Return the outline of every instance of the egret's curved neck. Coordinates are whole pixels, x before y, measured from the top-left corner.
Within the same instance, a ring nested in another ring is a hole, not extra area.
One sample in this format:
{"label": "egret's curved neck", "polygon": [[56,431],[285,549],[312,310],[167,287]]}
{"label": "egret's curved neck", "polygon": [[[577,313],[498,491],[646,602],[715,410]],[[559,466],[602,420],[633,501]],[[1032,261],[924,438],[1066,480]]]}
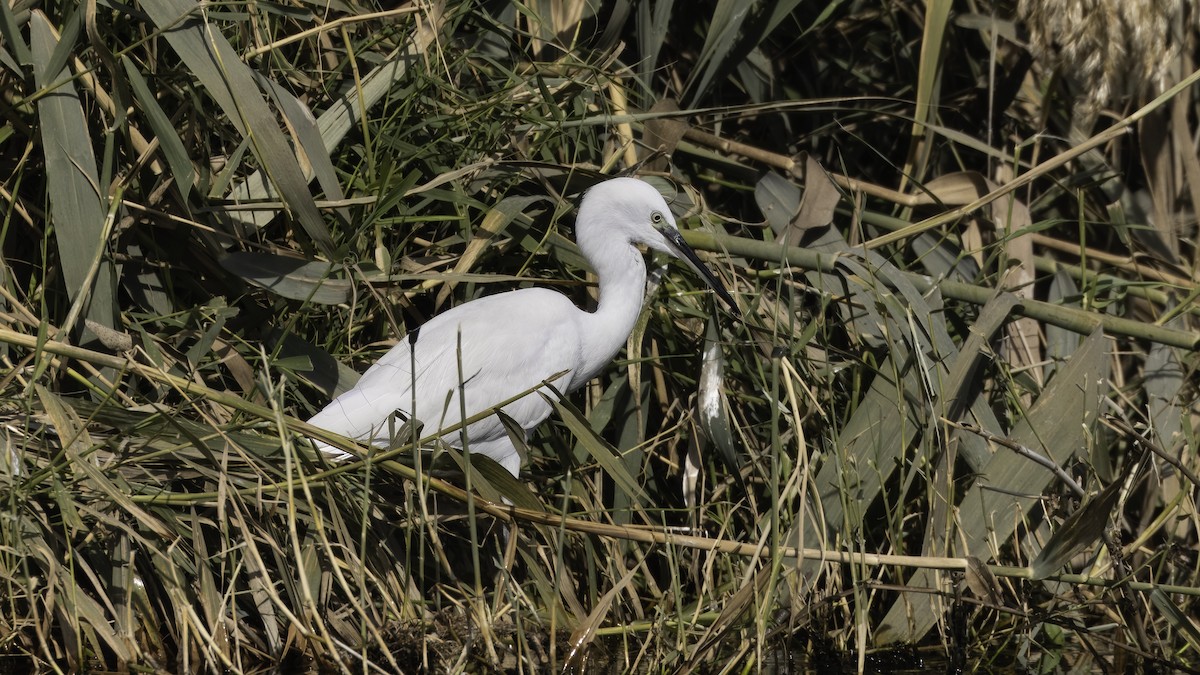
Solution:
{"label": "egret's curved neck", "polygon": [[577,375],[588,380],[607,365],[626,342],[640,313],[644,298],[647,272],[642,254],[634,245],[624,238],[605,240],[584,237],[579,242],[582,251],[598,275],[600,295],[597,310],[582,318],[584,362]]}

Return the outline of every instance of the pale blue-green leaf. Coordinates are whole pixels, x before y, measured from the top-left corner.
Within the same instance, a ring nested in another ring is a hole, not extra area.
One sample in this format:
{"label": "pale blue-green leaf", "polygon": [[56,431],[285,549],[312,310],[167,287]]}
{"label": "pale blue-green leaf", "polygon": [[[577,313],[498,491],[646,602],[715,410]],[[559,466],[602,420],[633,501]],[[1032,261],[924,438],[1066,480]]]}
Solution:
{"label": "pale blue-green leaf", "polygon": [[[964,387],[975,356],[960,354],[945,325],[940,295],[935,291],[924,297],[910,280],[880,256],[850,248],[832,228],[823,237],[823,249],[841,253],[836,260],[841,275],[811,275],[816,282],[842,284],[875,327],[880,337],[887,337],[888,355],[871,381],[869,391],[837,434],[835,451],[820,468],[814,481],[825,528],[808,522],[796,524],[788,534],[788,545],[822,548],[839,546],[835,533],[862,528],[866,510],[881,494],[882,487],[905,465],[905,455],[919,438],[924,442],[916,449],[920,457],[932,459],[939,454],[938,434],[932,432],[939,424],[940,417],[930,415],[952,403],[943,397],[950,392],[956,405],[969,410],[981,426],[998,432],[998,424],[984,399]],[[988,457],[982,439],[960,436],[963,452],[980,464]],[[918,472],[904,471],[899,491],[903,495]],[[819,567],[819,563],[805,561],[799,569],[812,575]],[[948,362],[958,369],[948,373]]]}
{"label": "pale blue-green leaf", "polygon": [[756,48],[751,50],[746,56],[738,61],[735,67],[739,85],[744,90],[747,101],[758,104],[766,102],[773,94],[771,87],[772,83],[771,76],[773,65],[760,49]]}
{"label": "pale blue-green leaf", "polygon": [[[1063,369],[1056,374],[1034,404],[1009,434],[1010,441],[1035,451],[1061,467],[1076,453],[1084,451],[1093,426],[1098,416],[1108,377],[1108,358],[1104,333],[1098,330],[1087,337]],[[990,546],[1007,541],[1014,532],[1022,514],[1032,513],[1041,493],[1054,477],[1053,473],[1041,465],[1014,452],[1001,450],[993,454],[992,459],[965,494],[959,505],[958,531],[947,539],[963,546],[956,555],[972,555],[986,560],[991,558]],[[919,641],[936,622],[937,610],[931,599],[915,594],[904,594],[891,608],[875,635],[880,644]],[[930,570],[918,570],[906,583],[912,588],[927,588],[936,583]]]}
{"label": "pale blue-green leaf", "polygon": [[[615,0],[615,2],[606,5],[607,11],[605,12],[604,23],[605,27],[599,38],[588,47],[594,49],[594,53],[607,53],[619,44],[625,29],[628,18],[632,10],[633,0]],[[594,9],[599,9],[600,3],[595,3]],[[590,14],[595,15],[594,11]]]}
{"label": "pale blue-green leaf", "polygon": [[[137,282],[126,285],[126,290],[133,298],[137,306],[159,316],[164,316],[170,314],[174,311],[173,296],[167,292],[163,279],[162,271],[154,268],[132,272]],[[125,253],[132,259],[144,259],[142,246],[135,243],[129,243],[125,249]]]}
{"label": "pale blue-green leaf", "polygon": [[[819,506],[823,524],[797,521],[787,535],[787,545],[808,548],[836,548],[846,543],[835,538],[837,533],[845,534],[861,526],[867,509],[895,468],[896,459],[909,450],[916,436],[925,426],[923,411],[916,408],[920,398],[920,377],[903,341],[898,341],[871,379],[869,388],[842,429],[833,430],[835,447],[812,479],[816,492],[813,497]],[[821,568],[819,562],[801,561],[800,568],[804,574],[813,574]]]}
{"label": "pale blue-green leaf", "polygon": [[571,404],[556,397],[545,397],[555,408],[560,419],[575,437],[577,441],[613,480],[617,486],[632,498],[640,495],[641,489],[633,477],[626,469],[619,453],[600,437],[591,427],[584,416]]}
{"label": "pale blue-green leaf", "polygon": [[911,245],[922,266],[932,276],[939,278],[948,278],[970,283],[979,277],[980,270],[979,265],[974,258],[963,254],[962,250],[944,237],[924,232],[911,240]]}
{"label": "pale blue-green leaf", "polygon": [[[961,421],[968,412],[973,412],[973,422],[991,433],[1000,434],[1002,429],[991,413],[987,401],[980,398],[983,389],[984,377],[980,370],[989,359],[990,349],[986,348],[1010,317],[1018,299],[1010,293],[999,293],[984,306],[970,330],[970,335],[950,365],[938,404],[939,415],[953,422]],[[982,439],[976,434],[959,431],[955,433],[960,439],[959,452],[973,471],[982,472],[991,455]]]}
{"label": "pale blue-green leaf", "polygon": [[[826,4],[809,25],[805,29],[804,33],[806,34],[824,25],[834,14],[837,9],[843,4],[844,0],[826,0]],[[773,15],[772,22],[776,18]]]}
{"label": "pale blue-green leaf", "polygon": [[1124,475],[1119,480],[1112,482],[1073,513],[1054,533],[1030,565],[1033,580],[1042,580],[1055,573],[1066,564],[1076,555],[1099,540],[1102,536],[1122,490]]}
{"label": "pale blue-green leaf", "polygon": [[291,357],[281,358],[277,358],[272,361],[272,367],[287,371],[309,371],[313,369],[312,359],[305,355],[296,355]]}
{"label": "pale blue-green leaf", "polygon": [[627,393],[628,387],[627,369],[614,369],[608,385],[591,407],[588,420],[591,428],[605,429],[615,416],[619,398]]}
{"label": "pale blue-green leaf", "polygon": [[[705,44],[685,90],[691,94],[691,101],[694,106],[719,76],[735,67],[741,68],[744,78],[740,83],[748,89],[753,98],[756,89],[762,89],[756,96],[765,97],[767,91],[756,81],[765,77],[766,67],[753,68],[759,72],[748,72],[745,66],[755,64],[754,51],[799,5],[801,0],[781,0],[771,3],[740,0],[720,1],[710,22]],[[697,84],[696,72],[703,72]]]}
{"label": "pale blue-green leaf", "polygon": [[[875,289],[881,283],[872,279],[873,273],[861,267],[855,272],[856,263],[844,263],[850,270],[850,274],[839,274],[814,271],[805,272],[805,276],[811,286],[821,292],[835,296],[851,295],[852,302],[839,302],[836,306],[846,327],[850,330],[854,339],[863,341],[868,344],[881,346],[887,343],[884,331],[887,325],[883,315],[879,311],[878,294]],[[818,235],[811,241],[807,242],[806,247],[821,254],[829,254],[840,259],[854,250],[836,227],[816,228]]]}
{"label": "pale blue-green leaf", "polygon": [[289,299],[314,302],[319,304],[334,305],[349,302],[354,285],[350,280],[330,278],[334,265],[330,263],[318,262],[266,253],[250,252],[234,252],[220,259],[220,263],[227,270],[251,283]]}
{"label": "pale blue-green leaf", "polygon": [[[263,626],[262,640],[264,649],[274,653],[281,651],[279,623],[276,619],[275,606],[271,600],[275,583],[272,579],[272,569],[263,564],[262,552],[257,551],[243,558],[246,569],[246,585],[250,598],[260,615],[258,623]],[[240,538],[247,549],[256,549],[259,537],[254,536],[257,532],[245,532]],[[217,607],[212,607],[213,616],[217,616]],[[246,522],[238,518],[235,525]]]}
{"label": "pale blue-green leaf", "polygon": [[158,103],[142,75],[127,56],[122,56],[121,59],[134,95],[147,118],[170,168],[173,176],[184,201],[188,198],[197,176],[195,169],[173,123]]}
{"label": "pale blue-green leaf", "polygon": [[642,58],[638,62],[638,74],[646,91],[652,91],[654,74],[657,70],[658,57],[669,34],[669,23],[675,0],[659,0],[653,3],[641,2],[637,3],[637,38]]}
{"label": "pale blue-green leaf", "polygon": [[[1082,338],[1077,332],[1048,324],[1043,327],[1046,341],[1045,355],[1047,362],[1043,370],[1046,380],[1077,350]],[[1067,306],[1077,306],[1080,298],[1079,290],[1073,278],[1063,268],[1058,268],[1052,278],[1048,291],[1047,301],[1054,304],[1061,304]]]}
{"label": "pale blue-green leaf", "polygon": [[[646,411],[650,409],[650,382],[640,381],[631,378],[631,384],[615,402],[623,408],[618,408],[615,423],[616,447],[628,449],[619,453],[619,459],[624,470],[627,474],[636,478],[641,476],[646,460],[646,437],[648,421]],[[611,518],[614,524],[628,525],[634,522],[634,513],[643,493],[617,489],[613,493]],[[583,447],[589,456],[594,452],[580,442],[576,447]]]}
{"label": "pale blue-green leaf", "polygon": [[[538,511],[545,511],[545,506],[531,493],[529,488],[509,471],[486,455],[475,453],[471,455],[472,465],[498,492],[518,507]],[[515,447],[520,451],[524,449],[526,432],[517,422],[502,412],[497,412],[499,417]]]}
{"label": "pale blue-green leaf", "polygon": [[[770,9],[759,40],[771,33],[801,4],[802,0],[780,0],[772,5]],[[817,22],[822,21],[824,16],[826,16],[833,11],[840,2],[837,0],[828,3],[826,7],[818,17]]]}
{"label": "pale blue-green leaf", "polygon": [[191,0],[145,0],[140,4],[188,68],[199,80],[239,132],[250,140],[252,149],[279,194],[295,215],[306,233],[323,254],[333,257],[333,243],[324,221],[307,186],[307,181],[296,156],[279,126],[279,122],[256,85],[253,73],[215,26],[204,21],[205,7]]}
{"label": "pale blue-green leaf", "polygon": [[[987,361],[985,348],[1004,325],[1018,300],[1011,294],[999,293],[988,301],[977,320],[970,328],[970,335],[949,365],[939,397],[932,404],[933,415],[928,419],[924,437],[924,451],[931,461],[925,463],[933,468],[921,473],[932,476],[927,485],[931,507],[928,512],[921,554],[932,557],[944,557],[953,545],[949,538],[953,536],[954,507],[958,499],[955,471],[961,457],[973,473],[981,473],[991,458],[986,442],[980,434],[946,426],[947,421],[954,423],[969,414],[975,424],[999,436],[1004,432],[993,416],[987,398],[982,395],[985,390],[986,374],[979,372]],[[968,583],[981,592],[985,592],[993,586],[977,571],[968,571]]]}
{"label": "pale blue-green leaf", "polygon": [[[26,44],[11,6],[8,2],[0,3],[0,35],[3,39],[4,48],[0,53],[3,59],[3,63],[17,75],[22,75],[22,66],[32,66],[34,62],[29,46]],[[13,54],[8,53],[10,48]]]}
{"label": "pale blue-green leaf", "polygon": [[[77,93],[65,69],[53,72],[35,67],[36,83],[40,89],[58,83],[54,89],[38,99],[37,104],[51,211],[62,273],[72,302],[87,301],[85,317],[110,329],[116,325],[116,286],[113,266],[103,258],[107,244],[103,236],[107,215],[88,123]],[[56,45],[53,29],[44,14],[35,10],[30,17],[33,56],[38,63],[49,62]],[[84,330],[85,340],[90,338],[90,331]],[[94,278],[90,276],[92,268],[96,270]]]}
{"label": "pale blue-green leaf", "polygon": [[186,360],[194,368],[198,368],[212,350],[212,346],[224,327],[227,320],[237,316],[241,311],[236,307],[230,307],[225,304],[223,297],[219,296],[207,304],[205,308],[211,317],[201,334],[185,353]]}
{"label": "pale blue-green leaf", "polygon": [[310,367],[306,369],[295,368],[296,372],[302,376],[308,383],[320,390],[330,399],[340,395],[351,389],[358,381],[360,374],[333,357],[326,351],[312,345],[291,333],[276,329],[267,339],[276,358],[285,359],[290,362],[294,359],[305,358],[310,362]]}
{"label": "pale blue-green leaf", "polygon": [[773,172],[766,172],[755,186],[755,201],[776,236],[782,236],[799,209],[802,194],[800,189],[789,180]]}
{"label": "pale blue-green leaf", "polygon": [[[946,400],[946,383],[950,384],[955,393],[955,400],[965,404],[976,423],[989,432],[1000,433],[1001,428],[988,402],[978,395],[978,389],[968,395],[960,387],[970,375],[973,363],[978,363],[978,352],[963,356],[950,335],[945,321],[941,296],[935,287],[925,296],[914,286],[912,279],[876,253],[868,251],[864,256],[873,266],[870,274],[875,275],[900,292],[902,298],[901,307],[890,311],[889,320],[895,324],[903,318],[907,319],[907,330],[901,330],[898,324],[889,329],[889,335],[905,337],[922,367],[921,371],[926,396],[935,402],[935,409],[946,415],[941,403]],[[983,322],[975,327],[990,334],[1001,326],[1015,302],[1007,298],[992,301],[981,315]],[[959,434],[962,454],[970,461],[983,461],[989,457],[984,440],[972,434]],[[874,296],[865,291],[858,296],[863,303],[873,296],[889,303],[893,295],[884,291]],[[853,259],[850,254],[839,259],[839,265],[849,265]],[[962,372],[947,372],[947,363],[964,368]],[[982,349],[983,342],[976,340],[971,343],[973,349]],[[926,452],[935,452],[933,445],[926,445]],[[957,418],[962,412],[951,410]]]}
{"label": "pale blue-green leaf", "polygon": [[[255,70],[254,75],[260,86],[272,96],[287,119],[290,126],[294,130],[307,162],[304,168],[306,176],[310,174],[314,175],[327,200],[336,201],[344,199],[344,193],[339,182],[329,154],[330,150],[326,148],[316,120],[307,106],[301,102],[286,89]],[[349,218],[349,209],[342,209],[343,216]]]}
{"label": "pale blue-green leaf", "polygon": [[[69,14],[58,32],[57,43],[49,55],[45,60],[39,59],[37,66],[41,68],[45,81],[38,87],[46,87],[57,82],[61,79],[70,76],[66,71],[66,66],[74,54],[75,43],[79,36],[82,27],[83,13],[80,9],[82,5],[78,5]],[[49,21],[43,13],[42,17]]]}
{"label": "pale blue-green leaf", "polygon": [[[492,482],[489,477],[503,474],[513,481],[513,477],[506,470],[489,457],[480,453],[465,453],[461,450],[447,445],[442,448],[441,452],[452,461],[465,476],[467,468],[466,454],[469,454],[472,470],[470,481],[471,490],[487,500],[496,503],[502,503],[501,492]],[[484,473],[484,467],[487,467],[487,474]]]}
{"label": "pale blue-green leaf", "polygon": [[[1180,395],[1188,384],[1184,367],[1178,349],[1159,343],[1153,343],[1146,358],[1144,384],[1148,402],[1148,409],[1153,428],[1153,432],[1159,445],[1166,449],[1173,448],[1182,430],[1182,414],[1184,407]],[[1182,317],[1176,317],[1167,325],[1178,328],[1185,328]]]}
{"label": "pale blue-green leaf", "polygon": [[[0,41],[0,65],[2,65],[18,76],[22,74],[22,68],[15,58],[7,50],[3,48],[3,43]],[[0,144],[12,133],[11,128],[5,133],[0,133]]]}
{"label": "pale blue-green leaf", "polygon": [[1193,652],[1200,651],[1200,630],[1194,617],[1190,617],[1179,609],[1174,600],[1163,590],[1156,588],[1150,592],[1151,604],[1166,617],[1169,623],[1186,638]]}

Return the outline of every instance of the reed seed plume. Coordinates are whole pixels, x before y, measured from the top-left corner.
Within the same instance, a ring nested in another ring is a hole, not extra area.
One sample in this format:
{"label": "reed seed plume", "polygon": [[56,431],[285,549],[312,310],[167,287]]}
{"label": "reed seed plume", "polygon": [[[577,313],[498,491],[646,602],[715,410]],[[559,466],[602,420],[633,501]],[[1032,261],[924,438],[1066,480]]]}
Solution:
{"label": "reed seed plume", "polygon": [[1171,30],[1179,12],[1195,17],[1195,1],[1175,2],[1168,0],[1021,0],[1018,9],[1030,32],[1030,47],[1035,56],[1070,80],[1079,92],[1080,104],[1091,113],[1129,97],[1157,94],[1163,88],[1168,66],[1180,48],[1179,36]]}

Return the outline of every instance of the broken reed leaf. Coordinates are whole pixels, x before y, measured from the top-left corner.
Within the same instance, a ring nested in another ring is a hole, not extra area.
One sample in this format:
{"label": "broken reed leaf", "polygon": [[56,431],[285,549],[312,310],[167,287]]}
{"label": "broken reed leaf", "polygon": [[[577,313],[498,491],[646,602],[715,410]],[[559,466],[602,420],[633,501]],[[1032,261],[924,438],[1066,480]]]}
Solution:
{"label": "broken reed leaf", "polygon": [[1109,522],[1124,485],[1124,473],[1118,479],[1108,485],[1069,516],[1054,533],[1030,565],[1033,580],[1042,580],[1057,572],[1074,557],[1100,540]]}

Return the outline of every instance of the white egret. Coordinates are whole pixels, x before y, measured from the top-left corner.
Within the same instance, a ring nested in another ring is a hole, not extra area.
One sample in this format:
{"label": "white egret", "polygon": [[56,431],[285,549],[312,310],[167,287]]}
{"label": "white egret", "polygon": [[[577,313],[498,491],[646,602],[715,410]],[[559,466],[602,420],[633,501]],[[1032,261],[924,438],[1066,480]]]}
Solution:
{"label": "white egret", "polygon": [[[564,372],[551,386],[564,394],[578,388],[600,372],[625,343],[643,306],[647,271],[638,243],[686,261],[737,314],[735,302],[682,238],[667,204],[655,187],[635,178],[614,178],[588,189],[580,206],[575,228],[577,244],[599,277],[599,301],[595,312],[580,310],[563,294],[544,288],[525,288],[476,299],[444,312],[408,334],[365,373],[354,388],[339,396],[308,422],[318,427],[379,446],[390,445],[389,434],[411,417],[423,422],[425,433],[457,424]],[[493,415],[467,426],[468,450],[487,455],[517,477],[521,458],[499,417]],[[502,407],[502,411],[529,433],[552,413],[552,405],[534,392]],[[328,445],[317,444],[327,454],[339,460],[350,456]],[[461,448],[461,433],[449,431],[442,440]],[[545,386],[539,391],[554,396]]]}

